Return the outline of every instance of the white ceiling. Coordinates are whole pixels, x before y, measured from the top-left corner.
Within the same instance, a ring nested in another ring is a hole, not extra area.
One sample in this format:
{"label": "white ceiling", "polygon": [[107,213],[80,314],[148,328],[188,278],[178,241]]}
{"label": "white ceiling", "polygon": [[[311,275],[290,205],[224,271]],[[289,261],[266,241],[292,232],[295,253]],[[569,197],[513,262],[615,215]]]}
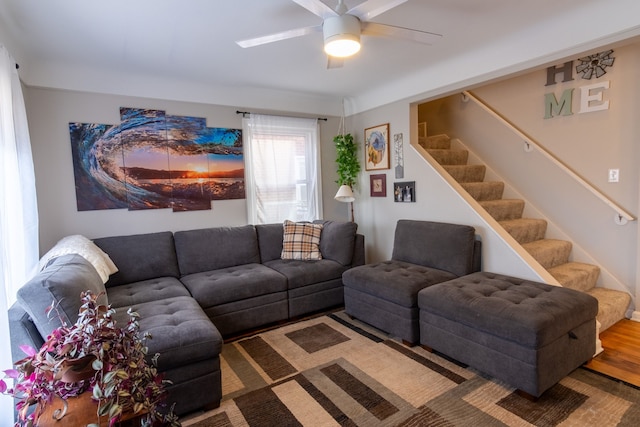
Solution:
{"label": "white ceiling", "polygon": [[[631,0],[411,0],[376,17],[372,21],[442,34],[442,38],[432,46],[386,38],[364,37],[362,50],[356,57],[346,60],[343,69],[327,69],[320,33],[247,49],[240,48],[234,41],[290,29],[320,24],[322,19],[289,0],[0,0],[0,42],[8,46],[20,64],[20,76],[27,85],[134,95],[241,106],[279,106],[283,94],[289,97],[288,108],[327,114],[339,112],[340,99],[351,99],[353,113],[435,89],[472,83],[480,78],[493,78],[559,58],[564,54],[589,49],[600,43],[615,41],[640,34],[640,1]],[[364,0],[345,0],[349,9]],[[337,0],[322,0],[333,9]]]}

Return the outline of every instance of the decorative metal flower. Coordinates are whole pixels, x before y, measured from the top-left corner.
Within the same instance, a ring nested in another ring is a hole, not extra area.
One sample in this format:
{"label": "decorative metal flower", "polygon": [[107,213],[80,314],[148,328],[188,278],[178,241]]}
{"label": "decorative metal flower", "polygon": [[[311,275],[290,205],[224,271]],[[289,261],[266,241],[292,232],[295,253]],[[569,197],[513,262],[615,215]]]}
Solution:
{"label": "decorative metal flower", "polygon": [[579,58],[580,64],[576,66],[576,73],[582,73],[582,79],[591,79],[594,75],[598,78],[606,74],[606,68],[613,65],[615,58],[610,56],[614,50],[607,50],[599,53],[581,58]]}

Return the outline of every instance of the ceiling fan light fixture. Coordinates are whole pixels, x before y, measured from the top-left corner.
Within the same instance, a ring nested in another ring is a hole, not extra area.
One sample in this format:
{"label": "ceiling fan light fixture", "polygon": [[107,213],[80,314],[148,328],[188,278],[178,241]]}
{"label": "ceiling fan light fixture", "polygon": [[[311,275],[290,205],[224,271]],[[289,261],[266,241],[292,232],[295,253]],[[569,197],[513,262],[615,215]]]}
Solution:
{"label": "ceiling fan light fixture", "polygon": [[345,57],[352,56],[360,50],[360,21],[356,16],[346,14],[338,16],[326,18],[323,24],[324,50],[328,55],[338,57]]}

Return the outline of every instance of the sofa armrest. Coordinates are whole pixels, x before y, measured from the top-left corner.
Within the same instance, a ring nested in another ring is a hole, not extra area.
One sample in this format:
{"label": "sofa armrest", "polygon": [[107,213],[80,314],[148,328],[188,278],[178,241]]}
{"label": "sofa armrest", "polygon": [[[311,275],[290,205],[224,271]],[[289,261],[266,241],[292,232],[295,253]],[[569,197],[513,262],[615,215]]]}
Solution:
{"label": "sofa armrest", "polygon": [[355,236],[354,251],[352,261],[352,267],[364,265],[366,261],[365,256],[365,236],[357,233]]}
{"label": "sofa armrest", "polygon": [[16,302],[9,308],[8,313],[10,331],[11,353],[13,363],[26,357],[26,355],[19,347],[25,345],[31,346],[36,350],[40,349],[44,343],[44,339],[40,334],[38,330],[26,311]]}
{"label": "sofa armrest", "polygon": [[482,270],[482,259],[481,255],[482,251],[482,243],[479,239],[474,241],[473,255],[473,259],[472,272],[478,272]]}

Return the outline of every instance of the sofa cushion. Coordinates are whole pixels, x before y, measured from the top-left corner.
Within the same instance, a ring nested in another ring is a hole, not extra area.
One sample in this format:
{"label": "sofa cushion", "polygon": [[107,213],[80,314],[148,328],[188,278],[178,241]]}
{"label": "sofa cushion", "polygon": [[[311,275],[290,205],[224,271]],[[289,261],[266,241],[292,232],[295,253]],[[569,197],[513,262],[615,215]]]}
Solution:
{"label": "sofa cushion", "polygon": [[161,277],[179,277],[179,272],[172,232],[158,232],[154,233],[98,238],[93,240],[95,244],[108,254],[118,268],[118,272],[112,275],[105,286],[109,287]]}
{"label": "sofa cushion", "polygon": [[210,307],[251,298],[258,296],[287,290],[287,280],[283,275],[261,264],[254,263],[191,274],[180,279],[200,305],[205,309]]}
{"label": "sofa cushion", "polygon": [[[43,337],[47,337],[52,331],[63,324],[70,326],[76,322],[81,304],[81,293],[88,290],[99,296],[97,301],[101,304],[107,304],[107,298],[104,285],[101,278],[91,263],[81,256],[76,254],[71,254],[58,257],[52,260],[45,269],[36,275],[18,290],[17,299],[24,309],[33,320],[38,330]],[[46,310],[54,303],[58,307],[47,316]]]}
{"label": "sofa cushion", "polygon": [[282,223],[276,223],[272,224],[257,224],[255,227],[257,233],[260,255],[261,263],[281,258],[283,243],[283,238],[284,228]]}
{"label": "sofa cushion", "polygon": [[109,303],[115,308],[126,307],[147,302],[157,301],[178,296],[190,296],[189,292],[181,282],[177,278],[171,277],[161,277],[108,288],[108,295]]}
{"label": "sofa cushion", "polygon": [[[160,371],[183,366],[204,360],[218,357],[222,344],[222,337],[216,328],[194,299],[190,297],[180,296],[157,301],[135,304],[131,308],[140,315],[139,319],[140,331],[151,333],[151,338],[146,341],[149,358],[159,352],[158,367]],[[129,318],[126,308],[117,309],[114,318],[119,326],[124,327]]]}
{"label": "sofa cushion", "polygon": [[396,226],[392,259],[420,265],[450,272],[459,277],[474,272],[474,252],[475,230],[472,226],[425,221],[409,220],[399,220]]}
{"label": "sofa cushion", "polygon": [[331,259],[345,266],[351,265],[354,251],[355,237],[357,230],[357,224],[353,222],[319,221],[314,221],[314,223],[322,223],[323,225],[320,241],[320,250],[323,258]]}
{"label": "sofa cushion", "polygon": [[181,275],[186,275],[235,266],[260,262],[260,257],[256,232],[253,225],[233,227],[220,227],[176,232],[174,236]]}
{"label": "sofa cushion", "polygon": [[279,260],[266,261],[265,265],[279,272],[287,278],[287,285],[288,289],[292,289],[336,279],[340,279],[343,272],[348,268],[333,260],[325,259],[314,261],[279,259]]}
{"label": "sofa cushion", "polygon": [[298,223],[287,220],[284,223],[283,244],[281,258],[284,259],[309,260],[317,260],[322,259],[322,255],[320,251],[320,242],[323,226],[322,224]]}
{"label": "sofa cushion", "polygon": [[456,278],[454,274],[446,271],[400,261],[389,260],[378,263],[360,266],[349,269],[343,274],[342,279],[345,286],[399,305],[405,307],[418,307],[417,296],[420,290],[429,286]]}

